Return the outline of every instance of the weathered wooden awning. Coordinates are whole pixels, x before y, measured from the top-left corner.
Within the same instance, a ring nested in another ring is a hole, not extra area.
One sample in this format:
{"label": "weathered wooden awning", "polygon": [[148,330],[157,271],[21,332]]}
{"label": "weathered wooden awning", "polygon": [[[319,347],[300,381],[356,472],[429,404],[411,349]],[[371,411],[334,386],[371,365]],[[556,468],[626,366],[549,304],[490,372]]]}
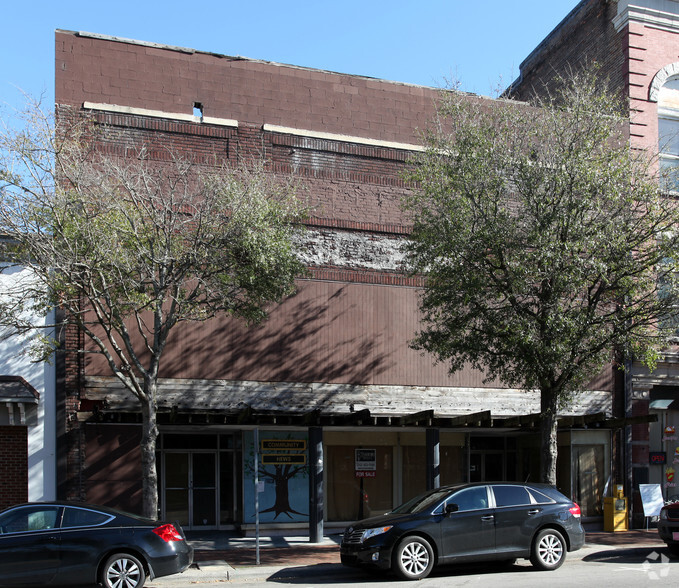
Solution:
{"label": "weathered wooden awning", "polygon": [[[486,429],[536,431],[540,425],[540,414],[530,414],[508,417],[493,417],[490,410],[458,415],[438,415],[432,410],[425,410],[403,415],[372,414],[369,409],[341,413],[325,412],[317,409],[306,412],[282,411],[258,411],[246,405],[235,411],[194,412],[158,411],[158,425],[221,425],[242,426],[345,427],[434,428],[450,430]],[[576,429],[593,428],[616,429],[629,425],[657,421],[657,415],[645,415],[627,418],[612,418],[603,413],[559,417],[557,426],[561,429]],[[139,422],[141,417],[138,413],[96,409],[93,413],[81,413],[81,419],[97,422]]]}
{"label": "weathered wooden awning", "polygon": [[[606,413],[594,413],[596,414],[574,415],[562,416],[558,418],[558,429],[573,429],[594,428],[617,429],[630,425],[653,422],[657,422],[657,415],[643,415],[632,417],[624,417],[618,418],[606,416]],[[493,420],[493,427],[500,428],[512,427],[536,429],[540,426],[540,413],[507,418],[498,418]]]}

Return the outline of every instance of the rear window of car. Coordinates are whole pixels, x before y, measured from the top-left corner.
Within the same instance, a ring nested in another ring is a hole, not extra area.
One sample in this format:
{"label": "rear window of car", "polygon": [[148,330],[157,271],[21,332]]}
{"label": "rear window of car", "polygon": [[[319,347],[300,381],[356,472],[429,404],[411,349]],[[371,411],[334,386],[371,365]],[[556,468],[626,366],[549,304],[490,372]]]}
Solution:
{"label": "rear window of car", "polygon": [[527,489],[522,486],[498,485],[492,487],[497,507],[517,506],[531,504],[531,498]]}
{"label": "rear window of car", "polygon": [[540,504],[556,502],[553,499],[533,488],[530,488],[529,491],[536,503]]}
{"label": "rear window of car", "polygon": [[86,509],[67,507],[64,513],[62,525],[62,528],[84,527],[101,525],[107,522],[113,518],[113,516],[105,513]]}

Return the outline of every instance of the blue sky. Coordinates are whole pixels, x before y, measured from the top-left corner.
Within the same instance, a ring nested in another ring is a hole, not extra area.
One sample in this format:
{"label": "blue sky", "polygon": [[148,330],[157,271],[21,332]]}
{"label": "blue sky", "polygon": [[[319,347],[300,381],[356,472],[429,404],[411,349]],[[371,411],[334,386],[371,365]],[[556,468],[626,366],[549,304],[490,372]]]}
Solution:
{"label": "blue sky", "polygon": [[24,2],[7,2],[2,10],[3,30],[0,41],[0,105],[18,106],[23,102],[20,89],[35,97],[44,93],[45,103],[53,103],[54,69],[54,30],[61,29],[91,32],[297,65],[431,86],[443,86],[447,79],[458,79],[463,90],[491,96],[499,85],[506,86],[517,76],[520,62],[577,4],[579,0],[490,0],[471,2],[460,0],[343,0],[339,2],[264,0],[135,1],[115,0],[111,2],[55,0],[34,0]]}

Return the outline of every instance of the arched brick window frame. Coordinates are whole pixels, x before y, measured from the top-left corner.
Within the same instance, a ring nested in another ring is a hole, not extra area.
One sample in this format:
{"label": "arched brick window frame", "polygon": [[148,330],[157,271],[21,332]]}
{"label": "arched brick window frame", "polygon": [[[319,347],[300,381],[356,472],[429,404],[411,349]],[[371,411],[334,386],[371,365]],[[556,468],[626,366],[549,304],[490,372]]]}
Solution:
{"label": "arched brick window frame", "polygon": [[672,192],[679,192],[679,62],[675,62],[664,67],[655,75],[649,88],[649,100],[657,104],[659,170],[661,186]]}
{"label": "arched brick window frame", "polygon": [[649,87],[649,101],[657,103],[660,90],[671,76],[679,76],[679,62],[675,62],[664,67],[656,73]]}

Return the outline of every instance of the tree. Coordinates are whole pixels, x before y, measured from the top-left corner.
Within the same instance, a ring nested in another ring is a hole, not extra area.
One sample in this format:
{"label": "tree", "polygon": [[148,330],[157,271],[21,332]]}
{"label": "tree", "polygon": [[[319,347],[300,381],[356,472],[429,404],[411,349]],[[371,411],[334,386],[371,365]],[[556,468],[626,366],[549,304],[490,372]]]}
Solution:
{"label": "tree", "polygon": [[416,187],[404,204],[415,222],[407,252],[411,269],[427,277],[421,301],[423,324],[412,345],[449,364],[451,373],[469,364],[510,386],[541,392],[542,482],[556,483],[557,413],[605,366],[625,352],[651,365],[670,332],[676,307],[675,266],[679,212],[676,201],[659,190],[657,164],[648,153],[631,150],[625,134],[630,125],[625,105],[610,94],[594,75],[582,73],[563,80],[556,92],[529,105],[508,100],[492,101],[452,91],[444,92],[434,126],[426,136],[427,149],[416,162],[411,175]]}
{"label": "tree", "polygon": [[171,331],[185,321],[203,321],[224,312],[252,323],[265,319],[267,305],[294,292],[294,278],[304,272],[293,243],[304,213],[292,184],[272,177],[259,162],[232,168],[211,155],[199,161],[170,147],[170,137],[155,136],[152,143],[140,142],[119,131],[96,124],[72,112],[61,112],[56,124],[35,105],[24,113],[21,126],[5,125],[0,134],[0,230],[8,239],[6,255],[16,263],[28,267],[36,278],[0,310],[0,321],[18,332],[36,327],[19,321],[16,309],[30,305],[45,308],[60,307],[66,316],[61,326],[77,326],[105,359],[113,375],[139,400],[143,421],[141,448],[143,475],[143,514],[157,517],[156,412],[161,361]]}

